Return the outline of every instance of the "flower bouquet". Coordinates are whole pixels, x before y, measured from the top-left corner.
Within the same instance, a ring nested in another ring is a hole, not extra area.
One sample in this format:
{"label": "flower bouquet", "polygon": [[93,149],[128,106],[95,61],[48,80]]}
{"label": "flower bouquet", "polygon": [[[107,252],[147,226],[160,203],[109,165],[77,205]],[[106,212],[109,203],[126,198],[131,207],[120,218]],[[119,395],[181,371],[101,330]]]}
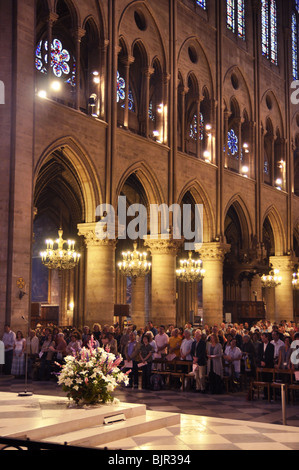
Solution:
{"label": "flower bouquet", "polygon": [[88,348],[82,348],[79,352],[65,358],[65,363],[61,366],[61,371],[58,375],[58,383],[67,394],[67,397],[75,402],[77,406],[81,404],[87,404],[92,405],[102,403],[119,403],[115,400],[112,395],[117,386],[123,384],[128,385],[129,380],[128,373],[123,373],[118,367],[122,361],[121,355],[117,357],[108,350],[93,347],[92,340]]}

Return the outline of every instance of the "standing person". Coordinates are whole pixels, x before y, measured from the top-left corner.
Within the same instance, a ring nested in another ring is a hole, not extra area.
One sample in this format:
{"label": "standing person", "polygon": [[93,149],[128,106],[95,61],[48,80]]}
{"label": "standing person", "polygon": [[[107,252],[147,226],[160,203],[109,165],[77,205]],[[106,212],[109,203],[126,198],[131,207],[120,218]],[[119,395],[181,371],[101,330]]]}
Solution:
{"label": "standing person", "polygon": [[194,337],[194,342],[192,343],[191,354],[193,358],[193,363],[197,366],[195,370],[196,388],[196,392],[201,393],[205,393],[205,389],[206,387],[205,382],[206,368],[207,364],[206,345],[205,337],[200,330],[196,330]]}
{"label": "standing person", "polygon": [[6,324],[4,328],[4,332],[2,340],[4,344],[5,348],[5,364],[3,368],[4,375],[9,375],[11,374],[11,370],[13,358],[13,355],[14,345],[16,337],[15,333],[11,330],[10,325]]}
{"label": "standing person", "polygon": [[13,358],[11,370],[11,374],[15,376],[16,377],[20,377],[25,375],[25,359],[26,345],[26,341],[21,331],[17,331],[13,351]]}
{"label": "standing person", "polygon": [[178,328],[174,328],[169,339],[169,348],[168,350],[169,354],[175,354],[178,359],[180,356],[180,349],[182,341],[181,335],[180,337],[179,334],[179,330]]}
{"label": "standing person", "polygon": [[157,353],[165,356],[167,353],[167,349],[169,342],[169,338],[167,334],[165,332],[165,327],[164,325],[160,325],[158,334],[155,336],[155,340],[157,347]]}
{"label": "standing person", "polygon": [[132,371],[129,376],[130,382],[128,386],[132,388],[133,384],[135,389],[138,389],[138,363],[139,359],[140,347],[141,343],[137,342],[136,339],[134,332],[131,332],[129,336],[129,341],[125,347],[125,356],[126,360],[130,362],[132,361]]}
{"label": "standing person", "polygon": [[[261,336],[262,343],[259,346],[258,357],[257,362],[258,360],[258,366],[262,368],[269,369],[274,369],[274,359],[275,349],[274,345],[270,343],[271,335],[267,333],[263,333]],[[273,378],[273,373],[262,373],[262,381],[271,383]],[[271,397],[272,388],[270,386],[270,397],[267,397],[267,389],[265,386],[264,393],[264,399],[272,398]]]}
{"label": "standing person", "polygon": [[225,350],[224,357],[223,355],[225,362],[226,360],[226,371],[230,377],[234,375],[237,380],[241,379],[240,378],[241,368],[241,362],[242,354],[241,350],[237,347],[237,343],[235,338],[232,338],[230,344]]}
{"label": "standing person", "polygon": [[192,345],[194,341],[192,337],[191,338],[191,333],[189,329],[186,329],[184,332],[184,338],[182,342],[180,350],[180,354],[181,360],[186,361],[192,361],[193,357],[192,359],[191,351]]}
{"label": "standing person", "polygon": [[28,357],[28,376],[33,379],[35,368],[36,367],[34,367],[39,356],[40,344],[39,339],[36,334],[35,330],[30,329],[28,336],[26,340],[26,353]]}
{"label": "standing person", "polygon": [[39,381],[40,380],[48,380],[50,379],[51,371],[51,366],[52,360],[55,350],[55,342],[53,339],[53,335],[49,334],[47,338],[44,342],[41,349],[40,356]]}
{"label": "standing person", "polygon": [[280,339],[280,336],[278,331],[274,330],[272,333],[272,339],[271,344],[273,344],[274,348],[274,362],[276,366],[278,363],[279,358],[279,354],[280,348],[284,346],[284,342]]}
{"label": "standing person", "polygon": [[221,345],[219,342],[218,335],[212,334],[208,343],[207,341],[207,354],[208,360],[207,371],[209,378],[210,386],[210,390],[212,394],[221,394],[223,390],[223,382],[222,384],[223,376],[223,364],[222,366],[223,350]]}
{"label": "standing person", "polygon": [[148,331],[151,331],[152,332],[154,337],[158,334],[158,331],[154,326],[152,322],[153,321],[148,321],[147,326]]}
{"label": "standing person", "polygon": [[149,338],[146,334],[142,340],[142,342],[140,348],[140,361],[145,364],[142,368],[142,388],[145,389],[149,389],[150,387],[150,382],[152,366],[153,354],[153,348],[149,343]]}

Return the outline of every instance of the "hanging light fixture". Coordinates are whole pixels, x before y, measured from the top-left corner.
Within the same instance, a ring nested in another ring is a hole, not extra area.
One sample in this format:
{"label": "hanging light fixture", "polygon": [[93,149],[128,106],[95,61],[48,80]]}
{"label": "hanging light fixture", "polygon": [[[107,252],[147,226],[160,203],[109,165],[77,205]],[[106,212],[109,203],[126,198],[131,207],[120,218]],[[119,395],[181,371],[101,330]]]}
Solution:
{"label": "hanging light fixture", "polygon": [[192,253],[190,250],[189,254],[189,258],[186,260],[180,260],[180,268],[176,272],[177,278],[181,281],[186,283],[190,282],[200,282],[204,277],[205,271],[202,267],[202,262],[200,259],[196,261],[192,259]]}
{"label": "hanging light fixture", "polygon": [[[67,241],[63,240],[63,231],[61,228],[58,232],[59,238],[55,242],[52,240],[46,240],[47,249],[43,252],[40,255],[42,259],[42,263],[49,269],[68,270],[72,270],[78,265],[81,255],[75,251],[75,242],[71,240]],[[67,249],[64,249],[64,245],[68,245]]]}
{"label": "hanging light fixture", "polygon": [[261,277],[262,287],[267,288],[274,288],[279,286],[280,284],[281,286],[282,278],[283,277],[279,276],[280,271],[276,269],[270,271],[269,275],[264,275]]}
{"label": "hanging light fixture", "polygon": [[134,251],[132,252],[130,251],[122,253],[123,261],[118,263],[119,270],[122,275],[126,277],[130,277],[134,280],[144,277],[150,272],[151,268],[151,264],[147,260],[147,252],[140,253],[137,249],[137,244],[135,241],[134,246]]}
{"label": "hanging light fixture", "polygon": [[292,282],[293,287],[295,290],[299,290],[299,270],[295,273],[293,273],[293,277]]}

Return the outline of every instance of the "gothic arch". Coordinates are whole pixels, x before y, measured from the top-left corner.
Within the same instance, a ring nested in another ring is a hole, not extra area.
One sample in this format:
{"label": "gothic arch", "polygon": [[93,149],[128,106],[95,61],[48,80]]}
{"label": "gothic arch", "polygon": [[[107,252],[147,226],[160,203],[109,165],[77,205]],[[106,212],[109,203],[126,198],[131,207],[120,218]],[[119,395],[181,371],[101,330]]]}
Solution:
{"label": "gothic arch", "polygon": [[233,196],[226,206],[224,213],[224,221],[227,214],[231,207],[233,207],[238,217],[241,229],[242,235],[242,241],[243,249],[249,249],[251,240],[253,233],[253,228],[251,218],[247,207],[240,194],[238,194]]}
{"label": "gothic arch", "polygon": [[65,137],[54,142],[43,152],[38,161],[34,171],[34,188],[36,185],[37,179],[42,167],[54,152],[61,151],[65,157],[71,164],[75,171],[75,176],[82,193],[83,205],[83,216],[84,222],[94,222],[95,220],[97,206],[102,203],[102,193],[99,181],[90,159],[88,156],[86,151],[71,137]]}
{"label": "gothic arch", "polygon": [[178,198],[177,203],[181,205],[185,195],[189,192],[193,198],[196,204],[203,204],[203,239],[204,243],[212,242],[215,238],[215,218],[210,200],[207,194],[203,188],[197,180],[198,179],[194,179],[186,184],[183,189],[182,189]]}
{"label": "gothic arch", "polygon": [[188,37],[182,44],[178,52],[178,67],[179,73],[182,78],[182,83],[186,88],[188,85],[188,78],[191,71],[198,77],[198,84],[199,90],[207,89],[211,99],[214,95],[214,85],[211,70],[211,66],[208,60],[208,58],[204,50],[197,37]]}
{"label": "gothic arch", "polygon": [[283,256],[286,251],[286,236],[282,220],[278,211],[275,206],[270,206],[266,212],[263,219],[263,225],[267,218],[272,228],[274,238],[275,250],[275,256]]}
{"label": "gothic arch", "polygon": [[145,192],[148,204],[148,205],[155,204],[159,205],[166,202],[165,200],[162,189],[156,177],[145,162],[141,161],[136,163],[129,168],[127,170],[122,176],[116,188],[115,197],[113,204],[114,207],[117,207],[118,198],[121,194],[122,189],[125,183],[131,175],[135,175],[141,184]]}

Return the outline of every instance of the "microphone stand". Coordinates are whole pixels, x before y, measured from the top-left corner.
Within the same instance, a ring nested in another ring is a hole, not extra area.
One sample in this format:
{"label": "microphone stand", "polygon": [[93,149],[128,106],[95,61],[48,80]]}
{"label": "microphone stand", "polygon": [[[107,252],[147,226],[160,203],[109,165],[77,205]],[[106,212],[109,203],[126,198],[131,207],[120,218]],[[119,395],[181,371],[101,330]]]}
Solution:
{"label": "microphone stand", "polygon": [[29,337],[29,322],[23,315],[22,318],[27,324],[28,325],[27,330],[26,350],[25,371],[25,389],[24,391],[19,393],[18,396],[21,397],[30,397],[34,394],[33,393],[28,391],[28,356],[27,341]]}

